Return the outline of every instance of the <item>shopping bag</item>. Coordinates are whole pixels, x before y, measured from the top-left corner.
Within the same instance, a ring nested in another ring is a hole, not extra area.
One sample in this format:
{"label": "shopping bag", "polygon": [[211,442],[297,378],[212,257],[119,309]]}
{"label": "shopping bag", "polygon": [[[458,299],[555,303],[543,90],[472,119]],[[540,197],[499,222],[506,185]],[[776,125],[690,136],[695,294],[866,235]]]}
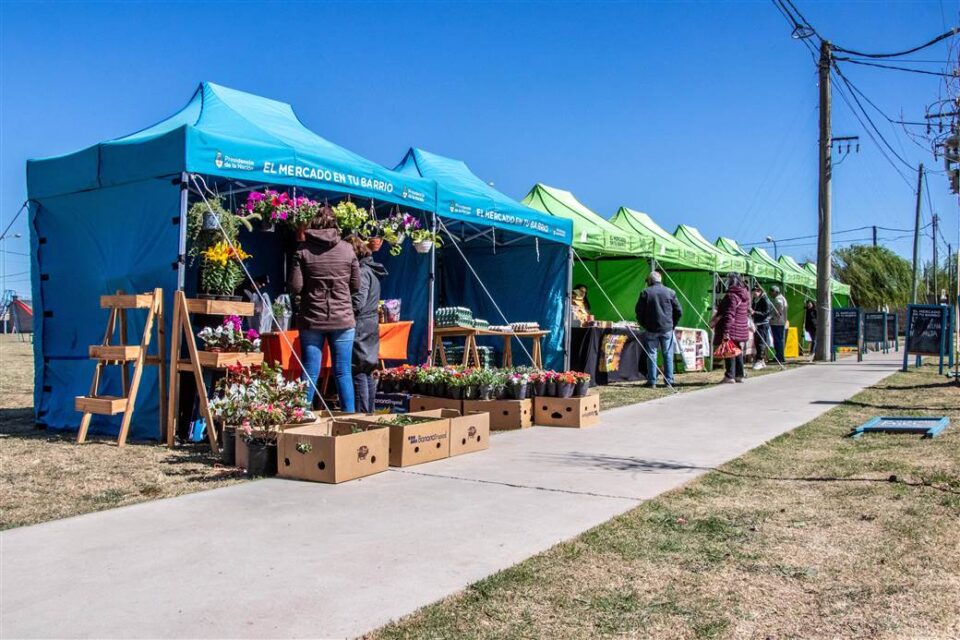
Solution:
{"label": "shopping bag", "polygon": [[736,343],[728,338],[725,338],[718,346],[714,352],[714,358],[719,359],[724,359],[736,357],[741,355],[742,351]]}

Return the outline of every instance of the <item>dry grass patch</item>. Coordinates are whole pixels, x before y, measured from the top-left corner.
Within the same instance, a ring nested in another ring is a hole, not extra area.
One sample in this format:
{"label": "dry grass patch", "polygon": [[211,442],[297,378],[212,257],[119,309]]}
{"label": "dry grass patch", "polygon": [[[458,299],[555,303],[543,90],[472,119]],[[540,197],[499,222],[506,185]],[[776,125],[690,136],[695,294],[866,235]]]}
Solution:
{"label": "dry grass patch", "polygon": [[[897,374],[798,429],[773,440],[683,488],[667,494],[521,564],[476,583],[463,592],[372,634],[374,638],[569,638],[602,637],[659,638],[960,638],[960,421],[960,388],[926,369]],[[949,415],[954,424],[934,441],[906,435],[869,435],[856,442],[843,436],[873,415],[890,414]]]}
{"label": "dry grass patch", "polygon": [[220,468],[205,446],[189,447],[173,450],[154,444],[129,444],[121,450],[112,442],[94,440],[78,446],[72,436],[35,429],[32,408],[33,374],[32,345],[11,336],[0,336],[0,477],[0,530],[160,498],[169,497],[232,484],[243,480],[235,469]]}

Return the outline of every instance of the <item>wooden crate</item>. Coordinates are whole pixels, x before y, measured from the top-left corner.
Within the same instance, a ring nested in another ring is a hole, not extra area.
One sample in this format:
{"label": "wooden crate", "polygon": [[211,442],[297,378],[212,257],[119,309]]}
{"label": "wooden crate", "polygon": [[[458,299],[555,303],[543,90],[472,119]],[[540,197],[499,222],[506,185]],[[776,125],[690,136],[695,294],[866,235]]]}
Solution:
{"label": "wooden crate", "polygon": [[204,299],[186,299],[187,311],[192,314],[220,315],[225,316],[231,315],[244,316],[253,316],[255,312],[253,302],[231,301]]}
{"label": "wooden crate", "polygon": [[142,349],[137,345],[91,345],[88,350],[89,357],[93,359],[112,361],[134,361],[139,355]]}
{"label": "wooden crate", "polygon": [[101,308],[121,308],[125,309],[140,308],[149,308],[153,303],[153,295],[149,294],[116,294],[112,295],[104,295],[100,297],[100,304]]}
{"label": "wooden crate", "polygon": [[[221,352],[203,351],[201,350],[197,352],[199,364],[203,367],[221,369],[238,364],[245,365],[256,365],[263,363],[263,353],[259,352],[246,353],[232,352]],[[180,360],[179,367],[183,370],[188,369],[191,365],[190,360]]]}
{"label": "wooden crate", "polygon": [[102,415],[115,415],[124,412],[127,406],[128,401],[126,397],[108,396],[98,396],[94,397],[78,396],[75,399],[75,409],[81,412]]}

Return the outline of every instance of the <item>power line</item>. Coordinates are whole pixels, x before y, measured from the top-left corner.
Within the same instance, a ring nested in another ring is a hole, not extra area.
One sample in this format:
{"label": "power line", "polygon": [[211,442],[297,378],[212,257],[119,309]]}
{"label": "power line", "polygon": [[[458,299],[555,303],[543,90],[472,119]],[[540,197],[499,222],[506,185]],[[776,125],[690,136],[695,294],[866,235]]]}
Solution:
{"label": "power line", "polygon": [[[872,229],[875,228],[873,224],[860,227],[842,230],[833,231],[831,235],[839,235]],[[777,243],[779,247],[781,242],[788,242],[796,240],[801,240],[813,238],[817,238],[818,234],[811,234],[802,236],[778,239]],[[912,233],[913,229],[892,228],[880,226],[875,226],[877,230],[887,231],[897,233]],[[755,246],[771,244],[770,240],[758,242],[740,243],[743,246]],[[928,223],[924,228],[930,227]]]}
{"label": "power line", "polygon": [[956,78],[957,76],[952,73],[937,72],[920,69],[914,69],[864,61],[846,57],[836,56],[834,60],[849,62],[852,64],[874,67],[883,69],[894,70],[911,73],[949,78]]}
{"label": "power line", "polygon": [[833,50],[861,57],[870,58],[893,58],[911,54],[931,46],[945,39],[953,36],[960,32],[959,28],[954,28],[921,45],[904,51],[892,53],[865,53],[833,45]]}

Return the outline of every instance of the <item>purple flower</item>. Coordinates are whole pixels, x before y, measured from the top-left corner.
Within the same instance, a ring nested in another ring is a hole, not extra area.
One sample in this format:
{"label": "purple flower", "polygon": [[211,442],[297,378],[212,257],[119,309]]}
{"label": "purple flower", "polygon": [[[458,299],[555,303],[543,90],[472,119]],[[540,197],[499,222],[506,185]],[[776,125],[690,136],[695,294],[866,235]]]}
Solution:
{"label": "purple flower", "polygon": [[223,322],[223,326],[232,326],[234,330],[238,332],[242,331],[242,322],[239,316],[235,315],[230,315],[225,318]]}
{"label": "purple flower", "polygon": [[246,334],[246,338],[251,341],[257,340],[260,336],[260,335],[257,331],[253,329],[249,329]]}
{"label": "purple flower", "polygon": [[248,203],[252,202],[256,202],[263,201],[266,197],[265,193],[255,192],[249,192],[247,199]]}

